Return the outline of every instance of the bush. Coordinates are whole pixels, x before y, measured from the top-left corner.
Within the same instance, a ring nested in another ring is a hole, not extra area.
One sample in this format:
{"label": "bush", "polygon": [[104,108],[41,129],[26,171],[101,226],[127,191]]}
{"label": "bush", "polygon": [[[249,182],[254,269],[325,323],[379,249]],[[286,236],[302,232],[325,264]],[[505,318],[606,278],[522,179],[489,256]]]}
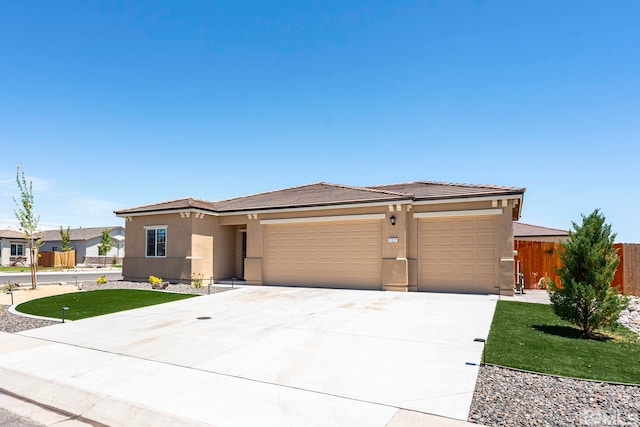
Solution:
{"label": "bush", "polygon": [[12,284],[11,281],[7,281],[3,283],[2,288],[2,292],[11,292],[11,291],[19,289],[19,284],[17,283]]}
{"label": "bush", "polygon": [[203,274],[192,274],[191,278],[192,286],[193,288],[198,289],[202,288],[203,276]]}
{"label": "bush", "polygon": [[548,282],[548,291],[554,312],[563,319],[575,324],[581,329],[583,337],[593,336],[596,329],[614,325],[618,319],[621,311],[628,305],[628,298],[620,296],[617,289],[610,286],[616,271],[619,261],[617,250],[612,247],[616,234],[611,232],[611,226],[605,223],[605,217],[596,209],[589,217],[582,215],[583,221],[581,226],[573,223],[574,231],[569,231],[569,241],[561,243],[560,259],[563,265],[557,270],[562,283]]}
{"label": "bush", "polygon": [[105,276],[103,275],[96,280],[97,285],[98,284],[103,284],[107,283],[107,280]]}
{"label": "bush", "polygon": [[160,278],[152,275],[150,276],[149,277],[149,283],[153,285],[156,284],[160,284],[163,282],[162,278]]}

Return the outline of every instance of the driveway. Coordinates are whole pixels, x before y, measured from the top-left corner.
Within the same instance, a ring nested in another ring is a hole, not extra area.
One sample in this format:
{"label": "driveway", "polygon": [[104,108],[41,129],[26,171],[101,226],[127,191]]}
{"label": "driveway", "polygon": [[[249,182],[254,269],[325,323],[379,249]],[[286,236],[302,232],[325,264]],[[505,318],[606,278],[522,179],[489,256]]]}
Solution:
{"label": "driveway", "polygon": [[27,331],[19,334],[0,334],[0,372],[5,390],[110,425],[125,425],[316,426],[398,426],[406,423],[436,425],[427,413],[466,421],[474,389],[483,345],[473,339],[487,337],[497,298],[493,296],[267,287],[246,287],[236,290]]}

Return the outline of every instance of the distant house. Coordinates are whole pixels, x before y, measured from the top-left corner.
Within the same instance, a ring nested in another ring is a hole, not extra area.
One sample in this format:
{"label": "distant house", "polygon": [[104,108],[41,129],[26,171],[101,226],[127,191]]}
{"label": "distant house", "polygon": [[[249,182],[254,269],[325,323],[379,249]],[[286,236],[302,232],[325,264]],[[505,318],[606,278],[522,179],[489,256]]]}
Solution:
{"label": "distant house", "polygon": [[[70,245],[76,252],[76,264],[101,264],[104,258],[99,256],[99,247],[103,230],[108,228],[113,239],[114,247],[107,253],[106,257],[109,263],[115,256],[120,264],[124,256],[125,238],[125,229],[121,226],[114,226],[112,227],[96,227],[71,229],[71,240]],[[41,252],[50,251],[59,251],[62,244],[60,230],[44,230],[44,242],[40,249]]]}
{"label": "distant house", "polygon": [[513,234],[514,240],[534,241],[543,242],[552,242],[567,241],[569,234],[567,230],[558,229],[534,225],[513,221]]}
{"label": "distant house", "polygon": [[29,248],[29,242],[25,237],[25,233],[18,231],[4,229],[6,230],[0,230],[0,266],[21,265],[28,265],[30,261]]}

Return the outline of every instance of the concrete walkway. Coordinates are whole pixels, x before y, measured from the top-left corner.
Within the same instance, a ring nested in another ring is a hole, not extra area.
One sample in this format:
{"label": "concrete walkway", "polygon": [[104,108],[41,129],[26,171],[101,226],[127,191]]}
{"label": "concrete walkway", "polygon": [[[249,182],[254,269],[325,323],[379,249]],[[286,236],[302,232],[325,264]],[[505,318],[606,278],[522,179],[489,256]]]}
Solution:
{"label": "concrete walkway", "polygon": [[404,293],[296,288],[247,287],[228,292],[97,317],[14,334],[0,334],[0,373],[3,389],[41,403],[109,425],[128,426],[213,425],[232,426],[338,426],[465,425],[474,389],[483,345],[473,338],[487,338],[497,296]]}
{"label": "concrete walkway", "polygon": [[500,299],[503,300],[523,302],[531,303],[550,304],[549,296],[546,290],[532,289],[526,289],[523,294],[517,294],[517,293],[513,296],[501,296]]}

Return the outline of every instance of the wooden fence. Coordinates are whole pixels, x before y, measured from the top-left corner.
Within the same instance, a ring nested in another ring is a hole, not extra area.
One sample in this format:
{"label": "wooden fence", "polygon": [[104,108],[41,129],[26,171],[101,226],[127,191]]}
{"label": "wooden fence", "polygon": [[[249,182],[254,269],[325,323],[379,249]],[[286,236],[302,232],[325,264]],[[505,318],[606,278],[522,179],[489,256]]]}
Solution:
{"label": "wooden fence", "polygon": [[44,252],[40,252],[39,255],[38,265],[43,267],[66,268],[73,268],[75,265],[75,250],[64,252],[54,252],[50,251]]}
{"label": "wooden fence", "polygon": [[[524,276],[525,289],[539,289],[538,282],[543,277],[548,277],[555,282],[560,282],[555,270],[562,265],[558,254],[559,244],[551,242],[543,242],[514,240],[514,248],[517,252],[516,265]],[[618,254],[620,258],[620,262],[611,286],[618,286],[621,293],[640,296],[640,244],[614,244],[614,248],[618,249]]]}
{"label": "wooden fence", "polygon": [[626,294],[640,296],[640,244],[617,244],[613,247],[619,247],[619,255],[621,259],[616,276],[618,281],[617,283],[615,277],[613,284],[619,283],[621,291]]}
{"label": "wooden fence", "polygon": [[551,242],[546,242],[515,240],[514,244],[514,248],[517,252],[516,259],[516,267],[524,276],[524,284],[526,289],[538,289],[539,280],[544,277],[548,277],[556,283],[560,280],[555,269],[560,267],[561,263],[557,252],[558,244]]}

